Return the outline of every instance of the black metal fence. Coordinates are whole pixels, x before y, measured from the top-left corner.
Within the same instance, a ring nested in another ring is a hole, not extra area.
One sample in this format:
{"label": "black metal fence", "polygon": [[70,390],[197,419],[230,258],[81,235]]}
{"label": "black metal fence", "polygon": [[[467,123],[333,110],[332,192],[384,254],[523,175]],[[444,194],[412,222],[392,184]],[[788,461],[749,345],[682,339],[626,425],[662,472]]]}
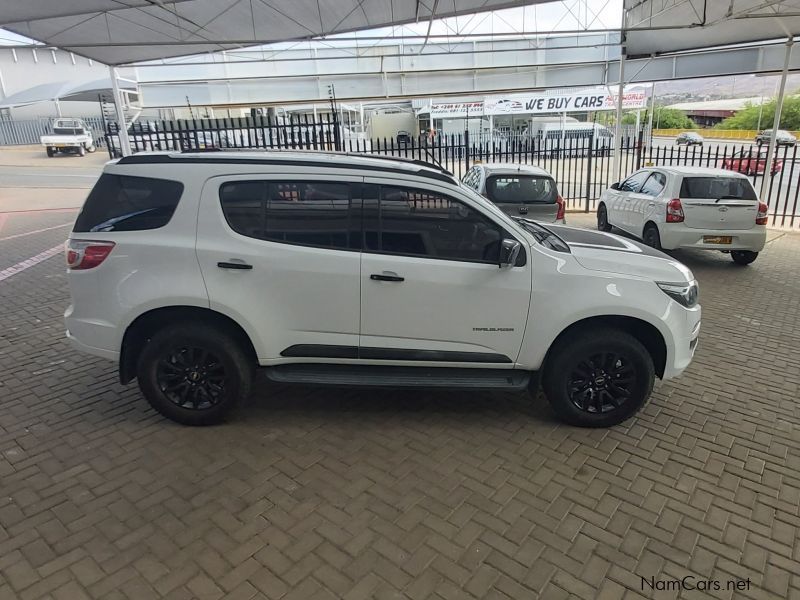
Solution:
{"label": "black metal fence", "polygon": [[[132,152],[159,150],[188,151],[214,149],[266,149],[340,151],[362,154],[376,154],[417,159],[437,164],[461,178],[476,161],[537,165],[553,175],[568,210],[594,211],[599,197],[617,178],[613,176],[614,140],[601,128],[592,127],[582,131],[549,132],[545,135],[505,137],[477,136],[469,132],[374,139],[352,133],[327,115],[315,120],[306,115],[287,119],[259,117],[136,122],[128,128]],[[756,147],[714,144],[702,147],[668,146],[647,139],[642,130],[626,129],[622,138],[619,161],[622,178],[643,166],[680,165],[724,168],[747,173],[759,192],[766,162]],[[771,224],[791,227],[800,226],[800,218],[797,214],[800,168],[796,168],[796,152],[794,148],[780,147],[765,199],[770,204]],[[118,156],[120,145],[116,123],[110,123],[105,135],[110,156]]]}
{"label": "black metal fence", "polygon": [[[0,120],[0,146],[7,145],[38,145],[40,141],[40,136],[53,134],[52,124],[57,117],[41,117],[36,119],[18,120]],[[105,142],[106,127],[102,117],[92,116],[90,117],[76,117],[83,120],[92,130],[96,146],[102,146]]]}

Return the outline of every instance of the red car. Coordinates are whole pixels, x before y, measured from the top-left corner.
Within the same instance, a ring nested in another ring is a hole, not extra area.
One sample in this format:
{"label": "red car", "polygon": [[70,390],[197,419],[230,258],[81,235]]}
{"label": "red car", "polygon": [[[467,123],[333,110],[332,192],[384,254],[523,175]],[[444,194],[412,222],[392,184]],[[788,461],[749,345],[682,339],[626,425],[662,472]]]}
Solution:
{"label": "red car", "polygon": [[[723,169],[735,171],[749,175],[762,174],[765,172],[767,157],[767,151],[751,150],[749,151],[742,151],[734,154],[729,158],[725,159],[722,164]],[[771,175],[774,175],[782,170],[783,162],[774,157],[771,170]]]}

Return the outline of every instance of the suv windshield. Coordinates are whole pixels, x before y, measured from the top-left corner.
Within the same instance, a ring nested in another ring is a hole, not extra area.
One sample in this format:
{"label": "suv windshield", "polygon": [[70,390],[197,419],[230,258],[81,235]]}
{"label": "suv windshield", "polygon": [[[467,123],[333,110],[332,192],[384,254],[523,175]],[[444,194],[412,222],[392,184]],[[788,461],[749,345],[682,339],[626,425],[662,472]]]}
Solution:
{"label": "suv windshield", "polygon": [[542,176],[526,174],[515,174],[511,175],[490,175],[486,181],[486,196],[495,203],[500,204],[540,203],[545,204],[555,203],[557,196],[556,185],[553,179],[547,176]]}
{"label": "suv windshield", "polygon": [[725,177],[685,177],[681,185],[680,197],[684,199],[734,199],[757,200],[755,191],[747,178]]}

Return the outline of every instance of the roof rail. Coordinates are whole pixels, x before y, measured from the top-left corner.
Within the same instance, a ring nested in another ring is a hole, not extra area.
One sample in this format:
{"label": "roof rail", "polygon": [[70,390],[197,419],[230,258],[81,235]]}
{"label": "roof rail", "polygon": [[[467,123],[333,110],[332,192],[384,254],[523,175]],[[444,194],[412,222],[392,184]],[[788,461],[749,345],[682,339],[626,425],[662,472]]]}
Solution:
{"label": "roof rail", "polygon": [[181,149],[181,154],[211,153],[218,152],[242,152],[263,151],[269,153],[296,152],[314,154],[321,154],[337,156],[360,157],[406,163],[433,169],[443,173],[447,175],[454,176],[452,172],[446,169],[440,164],[419,159],[405,157],[368,153],[305,149],[279,148],[229,148],[209,147],[211,148],[193,149]]}
{"label": "roof rail", "polygon": [[[344,161],[340,162],[322,162],[297,158],[278,158],[274,156],[282,152],[264,152],[265,158],[246,157],[235,162],[241,164],[288,165],[310,167],[321,167],[390,172],[398,174],[412,174],[418,176],[452,183],[456,182],[455,177],[448,171],[422,161],[385,156],[375,156],[367,154],[335,152],[305,151],[299,151],[302,153],[343,157],[376,158],[384,159],[388,163],[393,162],[397,163],[412,164],[420,168],[411,172],[407,169],[393,168],[389,165],[381,166],[349,163]],[[231,161],[219,156],[227,152],[218,149],[214,150],[207,150],[183,152],[176,154],[134,154],[119,159],[117,165],[184,163],[230,164]],[[194,153],[207,154],[207,156],[185,156]]]}

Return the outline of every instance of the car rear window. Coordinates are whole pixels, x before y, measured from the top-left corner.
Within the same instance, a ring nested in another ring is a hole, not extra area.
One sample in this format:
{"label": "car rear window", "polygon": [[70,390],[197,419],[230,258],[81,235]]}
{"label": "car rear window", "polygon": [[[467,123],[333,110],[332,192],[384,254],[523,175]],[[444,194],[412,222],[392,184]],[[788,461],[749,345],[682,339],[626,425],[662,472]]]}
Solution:
{"label": "car rear window", "polygon": [[556,184],[552,178],[546,176],[526,175],[496,175],[487,177],[486,186],[486,195],[493,202],[497,204],[511,203],[515,204],[528,203],[536,203],[551,204],[556,202],[557,194]]}
{"label": "car rear window", "polygon": [[184,187],[182,183],[170,180],[133,176],[102,174],[89,195],[76,221],[73,232],[102,232],[158,229],[169,222],[177,206]]}
{"label": "car rear window", "polygon": [[737,199],[756,200],[757,196],[749,180],[745,178],[727,177],[685,177],[681,183],[680,197],[686,199]]}

